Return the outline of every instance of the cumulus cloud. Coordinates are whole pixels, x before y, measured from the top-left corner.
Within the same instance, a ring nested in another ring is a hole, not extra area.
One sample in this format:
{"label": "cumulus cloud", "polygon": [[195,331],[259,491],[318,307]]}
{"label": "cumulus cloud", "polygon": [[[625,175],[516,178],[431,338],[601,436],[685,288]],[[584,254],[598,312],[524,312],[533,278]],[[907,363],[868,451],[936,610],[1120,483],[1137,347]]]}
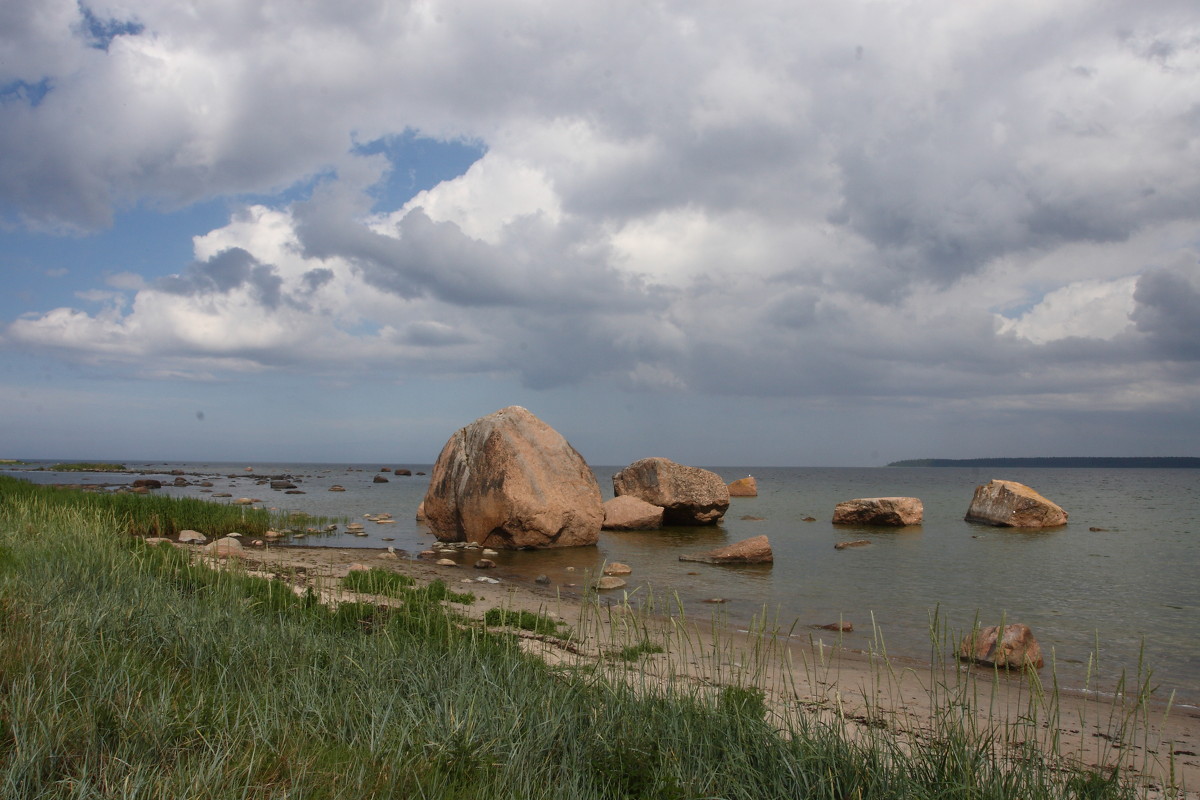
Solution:
{"label": "cumulus cloud", "polygon": [[[389,366],[431,373],[505,373],[537,388],[592,381],[643,391],[907,399],[1033,396],[1127,404],[1131,374],[1169,394],[1163,362],[1195,358],[1197,294],[1194,266],[1157,267],[1195,246],[1182,236],[1200,216],[1200,149],[1197,145],[1200,25],[1174,0],[1100,7],[1081,1],[984,5],[759,2],[739,8],[673,3],[560,6],[357,3],[345,8],[231,2],[193,12],[165,0],[139,3],[135,15],[119,4],[19,0],[0,12],[0,210],[8,224],[74,232],[104,228],[122,208],[266,194],[196,240],[192,265],[165,265],[160,275],[113,274],[101,309],[58,308],[12,321],[6,343],[146,369],[351,371]],[[376,214],[373,193],[391,167],[385,155],[356,153],[356,143],[407,132],[480,142],[485,152],[466,172]]]}

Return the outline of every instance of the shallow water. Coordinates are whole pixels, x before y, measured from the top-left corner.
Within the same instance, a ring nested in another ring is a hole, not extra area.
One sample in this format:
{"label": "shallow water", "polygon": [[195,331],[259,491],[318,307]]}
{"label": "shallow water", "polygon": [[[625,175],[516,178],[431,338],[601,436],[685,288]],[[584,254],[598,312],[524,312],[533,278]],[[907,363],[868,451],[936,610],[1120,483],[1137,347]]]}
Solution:
{"label": "shallow water", "polygon": [[[753,473],[761,495],[735,499],[721,526],[636,533],[603,533],[598,547],[500,554],[495,576],[528,580],[541,573],[568,592],[578,592],[607,560],[633,566],[624,592],[682,606],[692,617],[707,618],[715,612],[745,628],[756,615],[800,636],[837,637],[809,626],[845,620],[855,625],[843,642],[858,649],[885,644],[888,653],[928,659],[933,653],[930,631],[935,614],[944,636],[955,639],[978,619],[981,624],[1024,622],[1033,629],[1062,684],[1081,687],[1089,680],[1106,689],[1124,669],[1132,678],[1141,663],[1152,669],[1158,697],[1175,690],[1177,701],[1200,704],[1200,538],[1195,516],[1200,508],[1200,470],[1118,469],[1008,469],[1003,471],[950,468],[715,468],[727,482]],[[392,512],[396,525],[367,524],[365,538],[343,533],[307,537],[295,543],[343,548],[393,546],[416,554],[434,539],[413,518],[428,478],[387,475],[389,483],[372,482],[381,465],[271,464],[191,464],[128,464],[129,469],[165,472],[174,469],[214,476],[212,491],[263,499],[265,504],[295,511],[359,519],[366,513]],[[1070,512],[1069,525],[1048,531],[1022,532],[966,523],[963,518],[975,486],[995,477],[1028,484]],[[852,497],[897,496],[921,497],[925,508],[924,525],[897,530],[834,527],[830,521],[835,503]],[[681,554],[701,551],[760,534],[769,536],[776,557],[773,566],[715,566],[678,561]],[[102,483],[133,477],[13,471],[9,474],[42,482]],[[286,495],[254,481],[279,473],[291,475],[305,495]],[[612,467],[594,468],[605,498],[612,497]],[[194,486],[158,490],[166,495],[211,497]],[[871,546],[837,551],[833,545],[846,539],[870,539]],[[429,472],[430,465],[385,465]],[[717,607],[703,602],[714,597],[727,601]],[[331,484],[344,485],[346,492],[328,492]]]}

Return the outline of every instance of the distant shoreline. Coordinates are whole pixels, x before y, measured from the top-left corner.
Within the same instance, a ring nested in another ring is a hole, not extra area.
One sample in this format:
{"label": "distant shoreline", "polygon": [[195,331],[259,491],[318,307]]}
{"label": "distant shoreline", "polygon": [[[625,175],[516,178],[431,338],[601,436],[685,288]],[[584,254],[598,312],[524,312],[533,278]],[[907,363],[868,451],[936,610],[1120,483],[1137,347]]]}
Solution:
{"label": "distant shoreline", "polygon": [[978,467],[1001,468],[1185,468],[1200,468],[1200,458],[1194,457],[1034,457],[1029,458],[927,459],[914,459],[891,462],[887,467]]}

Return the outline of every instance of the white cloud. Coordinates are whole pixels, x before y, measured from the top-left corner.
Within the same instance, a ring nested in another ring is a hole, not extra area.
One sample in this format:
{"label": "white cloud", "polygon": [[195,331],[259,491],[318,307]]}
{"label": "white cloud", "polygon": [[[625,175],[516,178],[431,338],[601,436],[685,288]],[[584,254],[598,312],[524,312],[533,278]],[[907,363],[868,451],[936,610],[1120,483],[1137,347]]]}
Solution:
{"label": "white cloud", "polygon": [[1072,283],[1048,293],[1038,304],[1016,319],[1000,318],[1000,333],[1012,333],[1036,344],[1041,344],[1070,337],[1079,337],[1110,340],[1128,331],[1132,326],[1130,315],[1135,307],[1133,296],[1137,281],[1137,275],[1110,281],[1083,281]]}
{"label": "white cloud", "polygon": [[372,228],[381,233],[388,233],[398,221],[414,209],[419,208],[434,221],[453,223],[466,235],[494,245],[500,243],[504,227],[519,217],[538,215],[548,224],[557,224],[562,217],[559,199],[544,173],[526,163],[500,153],[491,152],[473,164],[463,176],[440,184],[433,189],[420,192],[399,211],[380,220]]}

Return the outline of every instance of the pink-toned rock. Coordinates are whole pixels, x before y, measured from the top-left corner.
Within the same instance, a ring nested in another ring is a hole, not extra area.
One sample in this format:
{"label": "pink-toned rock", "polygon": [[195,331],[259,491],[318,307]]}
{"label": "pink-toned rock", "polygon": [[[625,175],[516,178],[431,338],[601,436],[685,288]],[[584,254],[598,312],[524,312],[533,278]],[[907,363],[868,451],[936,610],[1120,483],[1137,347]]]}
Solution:
{"label": "pink-toned rock", "polygon": [[752,475],[736,480],[728,484],[728,490],[731,497],[756,497],[758,494],[756,480]]}
{"label": "pink-toned rock", "polygon": [[628,575],[632,573],[632,568],[626,564],[618,562],[613,562],[606,565],[603,570],[603,574],[613,576]]}
{"label": "pink-toned rock", "polygon": [[662,527],[664,509],[631,495],[625,495],[611,499],[603,504],[604,521],[603,528],[609,530],[655,530]]}
{"label": "pink-toned rock", "polygon": [[1029,627],[1023,624],[1011,624],[1005,626],[1001,635],[999,626],[990,626],[979,629],[966,636],[960,644],[959,655],[960,659],[977,663],[983,665],[1011,669],[1030,667],[1039,669],[1043,667],[1044,661],[1040,648]]}
{"label": "pink-toned rock", "polygon": [[773,553],[766,535],[760,535],[720,548],[715,549],[706,553],[680,556],[679,561],[690,561],[717,564],[760,564],[773,562]]}
{"label": "pink-toned rock", "polygon": [[225,558],[230,557],[239,557],[243,554],[244,550],[243,546],[237,538],[231,537],[225,537],[208,544],[203,547],[203,552],[209,555]]}
{"label": "pink-toned rock", "polygon": [[977,486],[971,504],[965,516],[965,521],[1004,527],[1034,528],[1062,526],[1068,522],[1068,515],[1066,511],[1031,488],[1017,482],[1001,480],[991,480],[988,484]]}
{"label": "pink-toned rock", "polygon": [[422,522],[426,521],[426,517],[424,505],[423,500],[418,506],[415,517],[416,521]]}
{"label": "pink-toned rock", "polygon": [[454,433],[443,449],[435,465],[423,503],[427,523],[441,541],[467,541],[498,549],[516,549],[595,545],[604,519],[600,491],[590,467],[559,433],[524,408],[511,406],[479,419]]}
{"label": "pink-toned rock", "polygon": [[631,495],[664,509],[663,525],[698,525],[715,524],[722,518],[730,503],[728,488],[719,476],[710,471],[695,467],[680,465],[665,458],[655,457],[635,462],[613,476],[614,493],[617,497]]}
{"label": "pink-toned rock", "polygon": [[626,581],[617,577],[608,576],[599,578],[596,582],[595,589],[604,590],[622,588],[626,586]]}
{"label": "pink-toned rock", "polygon": [[923,519],[923,505],[921,499],[910,497],[880,497],[878,498],[860,498],[842,502],[836,505],[832,522],[836,525],[888,526],[896,527],[921,524]]}

